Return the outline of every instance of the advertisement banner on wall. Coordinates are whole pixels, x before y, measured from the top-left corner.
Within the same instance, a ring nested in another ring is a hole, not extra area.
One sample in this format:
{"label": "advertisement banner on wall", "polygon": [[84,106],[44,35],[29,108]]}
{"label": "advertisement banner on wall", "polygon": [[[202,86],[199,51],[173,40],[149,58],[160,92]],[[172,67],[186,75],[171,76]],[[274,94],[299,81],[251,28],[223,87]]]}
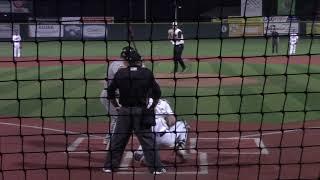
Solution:
{"label": "advertisement banner on wall", "polygon": [[42,24],[40,25],[29,25],[29,37],[63,37],[63,33],[64,33],[63,29],[63,25],[49,24]]}
{"label": "advertisement banner on wall", "polygon": [[229,27],[229,36],[231,37],[250,36],[263,36],[264,31],[264,27],[263,18],[259,17],[255,18],[247,18],[247,20],[246,20],[243,18],[232,18],[228,19]]}
{"label": "advertisement banner on wall", "polygon": [[306,33],[307,35],[311,35],[311,34],[316,36],[320,36],[320,23],[313,23],[309,22],[311,23],[306,23]]}
{"label": "advertisement banner on wall", "polygon": [[297,19],[290,18],[287,16],[276,16],[274,17],[265,17],[264,20],[264,34],[266,34],[270,35],[273,27],[274,27],[277,32],[281,35],[288,35],[294,33],[299,33],[299,23]]}
{"label": "advertisement banner on wall", "polygon": [[77,39],[81,40],[82,38],[82,29],[80,24],[67,24],[65,25],[64,26],[64,38],[69,39]]}
{"label": "advertisement banner on wall", "polygon": [[254,16],[262,16],[262,0],[241,0],[241,16],[251,17]]}
{"label": "advertisement banner on wall", "polygon": [[103,39],[107,38],[108,33],[108,29],[106,25],[102,24],[87,24],[83,25],[83,37],[86,39]]}
{"label": "advertisement banner on wall", "polygon": [[277,13],[279,15],[295,15],[295,7],[296,3],[295,1],[297,0],[278,0],[277,9],[278,10]]}
{"label": "advertisement banner on wall", "polygon": [[20,33],[20,26],[17,24],[0,24],[0,38],[12,38],[13,33],[16,32]]}
{"label": "advertisement banner on wall", "polygon": [[232,37],[249,36],[263,36],[264,28],[263,24],[262,23],[260,24],[245,24],[247,25],[241,24],[229,24],[229,36]]}

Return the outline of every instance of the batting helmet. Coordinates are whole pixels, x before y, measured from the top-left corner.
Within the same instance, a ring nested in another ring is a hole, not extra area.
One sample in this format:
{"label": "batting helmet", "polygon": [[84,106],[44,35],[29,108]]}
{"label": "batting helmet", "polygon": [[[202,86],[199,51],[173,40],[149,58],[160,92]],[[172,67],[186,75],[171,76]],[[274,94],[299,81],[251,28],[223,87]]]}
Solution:
{"label": "batting helmet", "polygon": [[132,62],[141,61],[142,59],[139,53],[133,48],[129,46],[127,46],[123,48],[120,56],[129,62]]}

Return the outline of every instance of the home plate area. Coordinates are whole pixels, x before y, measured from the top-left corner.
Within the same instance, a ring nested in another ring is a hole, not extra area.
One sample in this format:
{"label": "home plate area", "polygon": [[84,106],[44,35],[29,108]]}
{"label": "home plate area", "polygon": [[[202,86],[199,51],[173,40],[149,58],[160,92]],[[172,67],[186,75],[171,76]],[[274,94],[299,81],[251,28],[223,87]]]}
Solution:
{"label": "home plate area", "polygon": [[[190,157],[187,161],[183,162],[177,157],[173,149],[165,148],[161,148],[160,153],[161,159],[168,171],[167,174],[209,174],[210,168],[221,165],[229,165],[254,164],[259,163],[259,160],[262,155],[268,155],[269,153],[268,149],[260,138],[249,138],[233,136],[223,136],[219,137],[215,136],[197,136],[191,135],[187,148],[190,153]],[[100,167],[104,163],[106,152],[106,145],[103,144],[103,138],[94,136],[96,137],[77,137],[68,147],[70,162],[72,164],[84,163],[78,161],[90,159],[90,167]],[[134,137],[130,139],[130,141],[126,148],[121,164],[121,169],[117,174],[144,174],[148,173],[147,168],[142,164],[134,161],[133,156],[133,151],[137,149],[139,144],[136,138]],[[78,162],[72,162],[73,160]]]}

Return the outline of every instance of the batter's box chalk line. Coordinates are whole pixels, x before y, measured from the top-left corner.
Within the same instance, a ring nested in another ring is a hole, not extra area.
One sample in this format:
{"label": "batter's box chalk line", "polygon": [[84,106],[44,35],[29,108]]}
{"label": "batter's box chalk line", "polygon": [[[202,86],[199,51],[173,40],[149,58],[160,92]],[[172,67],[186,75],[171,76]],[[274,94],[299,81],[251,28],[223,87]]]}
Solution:
{"label": "batter's box chalk line", "polygon": [[223,141],[230,141],[239,140],[237,141],[244,140],[250,140],[254,142],[255,144],[260,150],[259,152],[242,151],[228,152],[220,152],[222,151],[210,152],[211,153],[221,154],[238,155],[261,155],[259,154],[268,155],[269,153],[269,152],[266,146],[262,140],[261,138],[251,137],[225,137],[213,138],[207,137],[209,138],[190,138],[190,153],[194,154],[197,153],[197,143],[200,141],[210,142]]}
{"label": "batter's box chalk line", "polygon": [[[194,175],[198,174],[200,175],[204,175],[208,174],[208,154],[205,152],[200,152],[196,155],[198,155],[198,158],[196,158],[198,162],[197,164],[199,167],[197,171],[177,171],[171,172],[169,171],[165,174],[179,174],[184,175],[182,174],[189,175],[187,174]],[[120,172],[116,172],[116,174],[150,174],[147,172],[143,172],[130,170],[130,164],[133,160],[133,153],[131,152],[125,152],[124,157],[122,160],[120,166],[123,167],[119,169],[121,170]],[[72,151],[66,153],[73,154],[106,154],[106,152],[104,151],[90,151],[92,152],[86,151]]]}
{"label": "batter's box chalk line", "polygon": [[[208,174],[208,157],[207,153],[203,152],[200,152],[199,151],[197,161],[198,159],[198,164],[199,168],[198,171],[184,171],[186,172],[181,171],[177,171],[171,172],[169,171],[165,174],[170,174],[193,175],[199,174],[200,175],[204,175]],[[126,152],[124,157],[121,163],[121,167],[129,167],[129,163],[132,162],[133,157],[133,153],[131,152]],[[117,172],[117,174],[149,174],[149,172],[135,172],[129,170],[131,169],[127,168],[121,168],[122,171],[121,172]]]}

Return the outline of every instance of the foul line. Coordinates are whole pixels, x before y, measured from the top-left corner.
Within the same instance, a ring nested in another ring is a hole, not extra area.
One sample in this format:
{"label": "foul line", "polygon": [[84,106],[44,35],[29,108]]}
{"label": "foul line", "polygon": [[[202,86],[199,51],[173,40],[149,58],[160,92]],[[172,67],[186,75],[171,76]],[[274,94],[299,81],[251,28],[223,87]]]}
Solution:
{"label": "foul line", "polygon": [[[235,137],[221,138],[190,138],[190,152],[193,153],[197,153],[196,149],[195,151],[196,145],[196,143],[197,139],[240,139],[238,138],[247,139],[254,139],[258,137],[260,140],[260,137],[264,136],[280,134],[289,133],[300,131],[302,131],[302,129],[297,128],[295,129],[286,130],[280,131],[276,131],[263,133],[259,133],[247,135],[244,135],[240,137]],[[258,147],[262,148],[262,153],[269,153],[265,145],[261,140]],[[320,129],[320,126],[315,126],[313,127],[308,127],[305,129]]]}
{"label": "foul line", "polygon": [[[67,147],[67,151],[71,151],[69,152],[75,151],[80,144],[81,144],[84,139],[88,137],[88,134],[85,134],[78,132],[66,130],[63,130],[52,128],[41,127],[39,126],[25,125],[13,123],[0,122],[0,125],[15,126],[15,127],[26,128],[37,129],[41,130],[45,130],[54,132],[67,133],[65,134],[78,135],[82,137],[79,137],[74,141]],[[89,135],[89,137],[92,137],[98,139],[103,139],[103,137],[94,135]]]}
{"label": "foul line", "polygon": [[[195,154],[197,153],[196,147],[198,139],[199,140],[238,140],[242,139],[249,140],[253,140],[257,147],[260,148],[260,152],[239,152],[219,152],[221,151],[216,152],[212,152],[210,153],[223,154],[229,154],[233,155],[238,154],[248,155],[253,154],[251,155],[258,154],[265,154],[265,155],[269,154],[269,152],[267,148],[263,142],[260,138],[252,138],[244,137],[246,138],[238,137],[230,137],[226,138],[190,138],[190,153]],[[245,149],[247,148],[242,148]]]}
{"label": "foul line", "polygon": [[[249,138],[252,137],[250,138],[257,137],[271,135],[279,134],[288,133],[300,131],[303,129],[290,129],[292,130],[277,131],[270,132],[264,133],[259,133],[247,135],[242,136],[240,137]],[[312,127],[310,128],[308,129],[316,129],[320,128],[320,127]]]}
{"label": "foul line", "polygon": [[[35,129],[46,130],[55,132],[59,132],[68,134],[73,135],[78,135],[87,137],[88,135],[88,134],[85,134],[78,132],[71,131],[67,130],[63,130],[51,128],[41,127],[39,126],[25,125],[13,123],[0,122],[0,125],[14,126],[17,127],[30,128]],[[99,138],[99,139],[103,139],[105,137],[93,135],[89,135],[90,137]]]}
{"label": "foul line", "polygon": [[[27,125],[22,125],[14,123],[12,123],[0,122],[0,125],[5,125],[19,127],[30,128],[35,129],[46,130],[56,132],[60,132],[69,134],[85,136],[86,138],[89,134],[85,134],[78,132],[66,130],[62,130],[53,128],[49,128],[37,126]],[[228,137],[232,139],[247,138],[254,138],[260,136],[272,135],[286,133],[300,131],[303,129],[295,129],[281,131],[277,131],[264,133],[260,133],[254,134],[246,135],[239,137]],[[102,139],[105,137],[94,135],[89,135],[89,136],[93,138]],[[320,127],[308,127],[305,129],[320,129]]]}

